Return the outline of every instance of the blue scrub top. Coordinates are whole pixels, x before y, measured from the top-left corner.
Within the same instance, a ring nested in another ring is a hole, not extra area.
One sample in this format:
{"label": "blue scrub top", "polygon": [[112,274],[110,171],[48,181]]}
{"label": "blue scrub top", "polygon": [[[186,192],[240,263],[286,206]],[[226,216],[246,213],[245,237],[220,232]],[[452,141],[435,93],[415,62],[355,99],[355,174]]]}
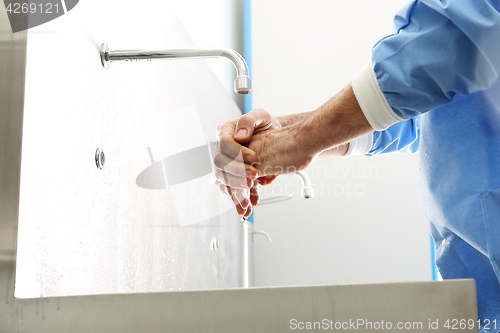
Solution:
{"label": "blue scrub top", "polygon": [[407,119],[375,134],[372,148],[368,155],[400,151],[412,152],[420,151],[420,175],[421,195],[425,216],[436,244],[436,263],[444,279],[474,278],[477,284],[479,316],[484,324],[490,323],[485,332],[500,332],[500,82],[500,1],[474,0],[426,0],[409,2],[395,18],[395,32],[377,43],[373,48],[372,61],[379,85],[395,114]]}

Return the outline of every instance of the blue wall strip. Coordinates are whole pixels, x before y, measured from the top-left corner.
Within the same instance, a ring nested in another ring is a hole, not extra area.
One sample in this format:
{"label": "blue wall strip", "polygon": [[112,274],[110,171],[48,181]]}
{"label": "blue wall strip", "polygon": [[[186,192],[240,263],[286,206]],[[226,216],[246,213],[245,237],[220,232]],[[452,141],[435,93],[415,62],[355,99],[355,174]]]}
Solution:
{"label": "blue wall strip", "polygon": [[[244,0],[244,26],[243,30],[244,36],[244,57],[247,63],[249,68],[250,76],[253,80],[252,69],[252,46],[251,39],[252,41],[251,26],[251,0]],[[244,106],[244,112],[247,113],[253,108],[252,97],[252,93],[244,97],[245,101]],[[248,218],[248,222],[254,222],[254,213]]]}
{"label": "blue wall strip", "polygon": [[[244,0],[244,57],[247,63],[249,68],[250,75],[253,79],[252,70],[252,44],[251,39],[252,41],[251,24],[251,0]],[[252,108],[252,94],[250,94],[245,96],[245,113],[249,112]]]}
{"label": "blue wall strip", "polygon": [[439,276],[438,269],[435,263],[436,256],[435,249],[435,243],[431,235],[430,239],[431,247],[431,257],[432,263],[431,261],[432,267],[432,279],[435,281],[439,280]]}

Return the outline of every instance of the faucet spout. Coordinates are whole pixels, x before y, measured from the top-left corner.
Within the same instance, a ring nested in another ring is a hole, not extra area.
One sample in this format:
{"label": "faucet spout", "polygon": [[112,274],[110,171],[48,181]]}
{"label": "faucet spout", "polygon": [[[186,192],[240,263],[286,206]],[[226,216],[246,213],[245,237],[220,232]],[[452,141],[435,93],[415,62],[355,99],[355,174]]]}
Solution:
{"label": "faucet spout", "polygon": [[314,189],[312,185],[312,183],[308,175],[303,171],[299,171],[294,174],[297,176],[301,179],[303,187],[302,188],[302,196],[307,199],[315,197],[314,196]]}
{"label": "faucet spout", "polygon": [[248,65],[242,56],[234,50],[226,48],[216,49],[174,49],[161,51],[147,50],[109,50],[108,44],[102,44],[100,52],[101,61],[104,68],[109,68],[111,63],[115,61],[142,60],[169,59],[194,59],[207,58],[222,57],[230,60],[236,68],[237,76],[234,82],[234,89],[237,94],[249,94],[252,90],[252,81],[249,75]]}

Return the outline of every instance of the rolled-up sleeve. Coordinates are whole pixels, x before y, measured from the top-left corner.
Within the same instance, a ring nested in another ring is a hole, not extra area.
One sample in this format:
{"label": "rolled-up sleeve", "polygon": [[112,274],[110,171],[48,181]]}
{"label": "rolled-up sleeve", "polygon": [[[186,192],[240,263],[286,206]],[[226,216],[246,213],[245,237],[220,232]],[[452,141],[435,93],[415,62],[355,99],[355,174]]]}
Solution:
{"label": "rolled-up sleeve", "polygon": [[383,130],[398,122],[435,109],[450,102],[456,94],[467,95],[489,88],[497,82],[500,74],[500,0],[415,0],[409,2],[396,16],[394,22],[394,34],[387,36],[374,45],[370,64],[353,77],[353,90],[366,118],[376,130]]}

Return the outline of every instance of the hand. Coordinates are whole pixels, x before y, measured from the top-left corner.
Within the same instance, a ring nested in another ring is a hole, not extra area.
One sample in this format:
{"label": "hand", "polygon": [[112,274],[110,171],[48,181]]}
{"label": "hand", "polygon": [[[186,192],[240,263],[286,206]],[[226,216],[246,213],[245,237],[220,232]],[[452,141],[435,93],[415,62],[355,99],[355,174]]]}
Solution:
{"label": "hand", "polygon": [[214,162],[218,169],[215,171],[216,183],[222,192],[230,196],[234,203],[238,214],[245,217],[249,217],[252,211],[252,206],[257,205],[259,198],[257,184],[264,185],[270,184],[277,176],[262,177],[258,177],[258,171],[255,167],[259,161],[258,155],[250,149],[244,146],[254,134],[260,133],[281,127],[279,121],[264,110],[256,109],[234,120],[225,123],[219,126],[217,132],[217,139],[220,146],[220,152],[214,156]]}
{"label": "hand", "polygon": [[289,117],[289,121],[283,120],[288,126],[282,127],[272,131],[265,131],[253,136],[246,146],[256,152],[259,157],[258,164],[253,164],[259,170],[259,176],[274,175],[299,171],[307,167],[319,156],[337,156],[345,154],[348,148],[348,142],[358,137],[374,130],[366,118],[354,94],[351,84],[316,110]]}
{"label": "hand", "polygon": [[258,155],[259,161],[253,165],[258,171],[260,177],[267,177],[296,172],[304,169],[309,166],[320,153],[308,147],[307,136],[305,134],[300,121],[289,126],[280,128],[270,131],[261,132],[252,136],[247,146]]}

